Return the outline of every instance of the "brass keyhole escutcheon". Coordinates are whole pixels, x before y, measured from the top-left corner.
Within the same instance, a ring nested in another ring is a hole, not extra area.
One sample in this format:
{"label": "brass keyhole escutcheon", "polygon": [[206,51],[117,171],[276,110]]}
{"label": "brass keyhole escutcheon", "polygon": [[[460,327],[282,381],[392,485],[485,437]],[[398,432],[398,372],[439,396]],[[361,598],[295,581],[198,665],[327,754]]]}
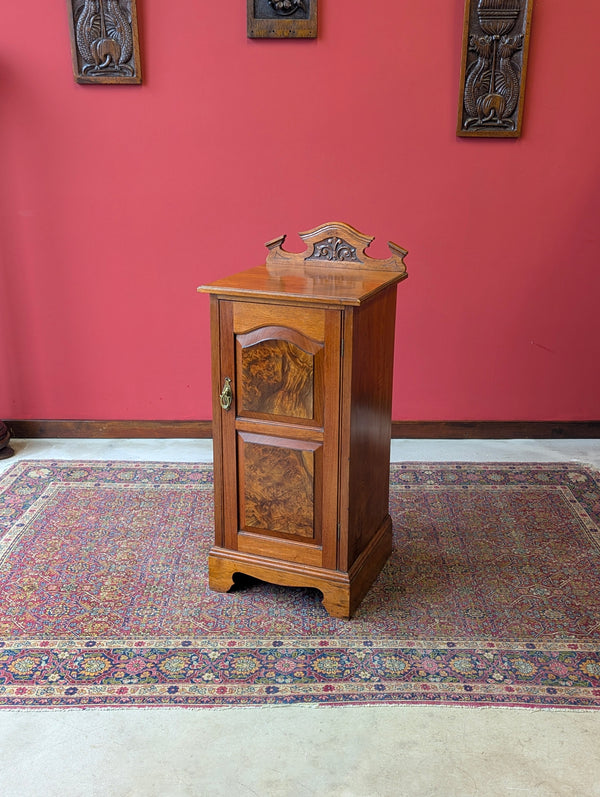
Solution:
{"label": "brass keyhole escutcheon", "polygon": [[231,406],[233,398],[233,392],[231,384],[231,380],[229,377],[225,377],[223,388],[220,394],[220,404],[223,410],[228,411]]}

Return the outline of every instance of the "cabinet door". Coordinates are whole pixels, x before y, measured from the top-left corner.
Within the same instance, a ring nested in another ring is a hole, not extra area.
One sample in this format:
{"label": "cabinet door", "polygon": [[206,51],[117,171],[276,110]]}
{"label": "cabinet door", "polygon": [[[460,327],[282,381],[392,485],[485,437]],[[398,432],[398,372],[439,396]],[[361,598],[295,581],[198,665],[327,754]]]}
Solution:
{"label": "cabinet door", "polygon": [[232,394],[230,408],[221,410],[224,500],[224,543],[226,548],[264,557],[331,569],[336,568],[338,457],[341,311],[297,306],[222,300],[220,304],[220,364],[221,386],[230,380]]}

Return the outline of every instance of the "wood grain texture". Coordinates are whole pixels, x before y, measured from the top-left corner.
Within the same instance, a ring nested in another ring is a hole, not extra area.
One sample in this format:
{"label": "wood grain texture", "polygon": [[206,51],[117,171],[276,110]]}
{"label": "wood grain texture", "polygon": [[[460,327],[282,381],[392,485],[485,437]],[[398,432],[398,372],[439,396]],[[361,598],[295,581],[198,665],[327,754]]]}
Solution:
{"label": "wood grain texture", "polygon": [[315,452],[321,448],[320,444],[278,441],[279,445],[268,444],[276,441],[272,438],[240,434],[238,438],[239,442],[240,491],[239,495],[241,527],[244,531],[254,531],[264,534],[282,534],[314,539],[315,533]]}
{"label": "wood grain texture", "polygon": [[321,307],[317,308],[307,307],[304,303],[296,305],[286,305],[285,315],[283,319],[280,302],[236,301],[232,304],[233,324],[233,331],[235,335],[241,335],[260,330],[269,329],[275,327],[283,327],[289,332],[296,331],[306,339],[316,342],[323,342],[325,334],[325,317]]}
{"label": "wood grain texture", "polygon": [[248,412],[310,420],[314,417],[314,354],[304,350],[291,340],[277,339],[272,338],[255,342],[251,332],[249,336],[237,336],[239,351],[238,412],[243,415]]}
{"label": "wood grain texture", "polygon": [[349,568],[367,546],[388,513],[391,411],[394,357],[394,333],[396,302],[396,288],[390,287],[357,310],[347,308],[346,313],[349,318],[347,337],[352,343],[345,357],[345,367],[351,366],[351,372],[346,378],[351,387],[343,394],[342,422],[344,430],[343,438],[348,444],[348,474],[341,482],[348,485],[347,508],[344,504],[340,517],[348,522],[348,541],[347,560],[340,560],[341,569]]}
{"label": "wood grain texture", "polygon": [[406,273],[393,271],[361,270],[339,270],[333,274],[329,272],[321,264],[313,269],[300,267],[287,267],[285,273],[267,269],[264,265],[253,268],[199,287],[197,291],[212,293],[224,296],[246,298],[253,296],[255,300],[278,305],[283,301],[289,302],[292,297],[299,303],[305,304],[346,305],[359,305],[389,285],[398,283],[406,278]]}
{"label": "wood grain texture", "polygon": [[302,566],[322,567],[323,558],[322,547],[318,545],[312,540],[303,541],[299,538],[291,538],[277,537],[273,535],[260,535],[243,532],[239,532],[237,540],[237,552],[295,564]]}

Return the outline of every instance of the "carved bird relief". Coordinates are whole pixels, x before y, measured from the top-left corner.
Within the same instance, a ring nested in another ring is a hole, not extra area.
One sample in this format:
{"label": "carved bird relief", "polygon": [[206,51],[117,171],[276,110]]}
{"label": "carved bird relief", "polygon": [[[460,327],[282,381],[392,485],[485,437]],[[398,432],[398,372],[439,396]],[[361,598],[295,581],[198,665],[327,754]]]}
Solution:
{"label": "carved bird relief", "polygon": [[514,123],[511,117],[517,107],[520,85],[520,69],[511,61],[512,57],[522,46],[523,36],[518,36],[513,38],[503,37],[497,43],[497,50],[492,64],[491,54],[494,43],[487,37],[471,37],[469,48],[477,53],[477,59],[471,68],[465,81],[464,104],[469,117],[465,122],[465,127],[495,125],[514,129]]}
{"label": "carved bird relief", "polygon": [[133,69],[128,63],[133,55],[133,36],[129,14],[122,9],[119,0],[85,0],[75,27],[77,48],[83,63],[82,74],[102,74],[107,72],[129,75],[133,74]]}

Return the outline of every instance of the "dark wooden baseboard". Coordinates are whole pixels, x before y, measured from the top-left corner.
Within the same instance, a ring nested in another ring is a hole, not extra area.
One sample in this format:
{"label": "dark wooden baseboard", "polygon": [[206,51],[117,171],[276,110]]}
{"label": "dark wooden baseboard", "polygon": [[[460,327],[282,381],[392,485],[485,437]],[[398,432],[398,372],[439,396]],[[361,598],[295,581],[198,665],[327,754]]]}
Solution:
{"label": "dark wooden baseboard", "polygon": [[[566,439],[600,438],[600,420],[590,421],[393,421],[392,426],[392,437],[410,439]],[[85,420],[10,420],[6,422],[12,438],[130,438],[169,439],[177,438],[204,439],[212,437],[212,424],[209,420],[187,421],[175,421],[154,420],[140,421],[118,420],[105,421]]]}
{"label": "dark wooden baseboard", "polygon": [[600,438],[600,421],[435,421],[393,421],[392,426],[392,438],[429,439],[569,439]]}
{"label": "dark wooden baseboard", "polygon": [[148,420],[140,421],[118,420],[10,420],[5,422],[10,429],[12,438],[136,438],[161,439],[184,438],[195,439],[212,437],[212,421],[178,421]]}

